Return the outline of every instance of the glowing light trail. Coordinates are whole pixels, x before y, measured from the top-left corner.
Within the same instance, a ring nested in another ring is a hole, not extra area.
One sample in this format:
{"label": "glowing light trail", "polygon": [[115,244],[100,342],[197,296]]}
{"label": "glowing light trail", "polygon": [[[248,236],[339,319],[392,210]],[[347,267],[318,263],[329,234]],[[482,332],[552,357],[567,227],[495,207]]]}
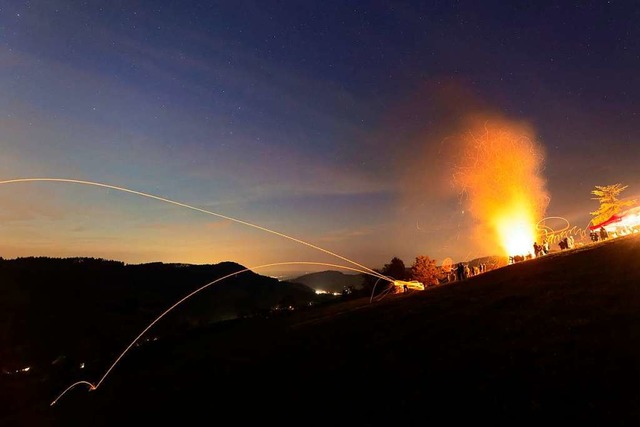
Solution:
{"label": "glowing light trail", "polygon": [[[344,269],[374,276],[381,280],[380,274],[372,274],[371,272],[351,267],[328,263],[318,262],[296,261],[298,262],[282,262],[266,264],[247,268],[231,273],[206,284],[193,291],[175,303],[163,312],[135,337],[133,341],[125,348],[95,385],[87,381],[79,381],[68,387],[51,402],[49,406],[53,406],[65,394],[76,386],[82,384],[87,384],[90,391],[96,390],[103,383],[106,378],[124,356],[146,332],[167,314],[184,302],[205,289],[215,284],[238,274],[254,270],[271,267],[289,265],[311,265],[326,266]],[[391,280],[386,278],[384,280]]]}
{"label": "glowing light trail", "polygon": [[[559,216],[550,216],[542,219],[536,225],[537,230],[539,230],[550,243],[557,243],[565,237],[572,235],[583,239],[589,234],[588,226],[583,229],[576,226],[572,227],[570,223],[566,218]],[[550,220],[557,220],[565,223],[561,227],[556,229],[544,223]]]}
{"label": "glowing light trail", "polygon": [[92,391],[96,389],[95,385],[87,381],[83,380],[82,380],[72,384],[68,387],[52,402],[51,402],[50,406],[52,406],[65,394],[72,389],[81,384],[85,384],[89,386],[89,391]]}
{"label": "glowing light trail", "polygon": [[124,350],[95,385],[86,381],[80,381],[73,384],[63,391],[51,404],[52,406],[65,394],[76,386],[82,384],[88,384],[90,392],[98,388],[121,359],[140,338],[156,323],[167,314],[183,302],[210,286],[237,274],[257,269],[277,266],[301,264],[306,265],[319,265],[340,268],[367,274],[392,283],[392,279],[354,261],[313,244],[265,227],[187,204],[151,194],[133,190],[123,187],[92,181],[63,178],[20,178],[0,181],[0,185],[18,183],[41,182],[52,182],[71,183],[98,187],[116,190],[156,200],[203,213],[221,218],[276,235],[317,250],[340,259],[358,267],[356,268],[321,262],[285,262],[273,263],[244,269],[215,280],[197,289],[184,297],[166,310],[145,328]]}
{"label": "glowing light trail", "polygon": [[364,270],[377,277],[387,280],[390,279],[369,268],[347,258],[315,245],[274,230],[255,224],[197,207],[151,194],[113,185],[97,182],[84,180],[61,178],[19,178],[16,179],[0,181],[0,185],[16,183],[41,182],[56,182],[80,184],[105,188],[124,192],[153,199],[178,206],[196,211],[221,218],[263,231],[268,233],[273,234],[320,251],[350,263]]}

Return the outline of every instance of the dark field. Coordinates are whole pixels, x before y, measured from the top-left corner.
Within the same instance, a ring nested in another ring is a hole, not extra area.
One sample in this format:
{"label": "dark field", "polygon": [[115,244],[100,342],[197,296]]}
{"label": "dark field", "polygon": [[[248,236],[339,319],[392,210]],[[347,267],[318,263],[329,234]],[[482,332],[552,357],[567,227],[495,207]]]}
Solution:
{"label": "dark field", "polygon": [[[68,394],[53,408],[47,405],[68,383],[52,386],[47,400],[1,419],[7,425],[244,425],[256,423],[275,425],[427,425],[431,421],[452,424],[469,421],[496,424],[637,425],[640,419],[640,236],[630,236],[511,265],[459,283],[389,297],[371,305],[366,298],[270,319],[250,319],[227,322],[161,341],[126,356],[98,390],[89,393],[82,385]],[[15,386],[18,393],[29,393],[28,387]],[[97,381],[101,373],[86,379]]]}

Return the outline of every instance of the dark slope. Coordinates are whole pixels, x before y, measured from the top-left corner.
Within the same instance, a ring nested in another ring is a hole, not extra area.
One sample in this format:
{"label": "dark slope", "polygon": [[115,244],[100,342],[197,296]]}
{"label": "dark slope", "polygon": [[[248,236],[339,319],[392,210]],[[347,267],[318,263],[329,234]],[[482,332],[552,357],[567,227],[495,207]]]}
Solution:
{"label": "dark slope", "polygon": [[315,299],[314,291],[299,284],[292,284],[249,272],[232,274],[246,269],[237,263],[227,262],[211,265],[186,265],[156,263],[133,265],[125,265],[121,262],[84,258],[57,259],[53,258],[21,258],[0,261],[0,328],[3,332],[0,343],[3,368],[7,368],[7,361],[29,363],[53,360],[61,352],[68,353],[79,340],[87,340],[100,331],[106,335],[100,341],[127,331],[129,328],[111,327],[120,324],[134,324],[129,336],[146,324],[168,307],[187,294],[218,278],[231,275],[184,304],[169,323],[188,327],[225,319],[240,317],[267,310],[284,300],[294,304],[304,304]]}
{"label": "dark slope", "polygon": [[462,282],[413,293],[398,295],[370,305],[364,299],[270,320],[231,322],[153,345],[128,356],[99,390],[89,393],[76,389],[55,407],[35,406],[27,414],[42,424],[77,425],[88,419],[92,425],[116,425],[131,418],[150,423],[179,419],[181,425],[197,425],[200,418],[212,425],[230,420],[243,426],[249,422],[275,422],[279,425],[384,425],[395,424],[422,425],[433,420],[450,424],[469,421],[521,425],[545,424],[636,425],[640,416],[640,238],[633,236],[511,265]]}
{"label": "dark slope", "polygon": [[[299,284],[291,284],[250,272],[235,273],[244,270],[243,266],[229,262],[212,265],[183,265],[156,263],[127,266],[120,262],[86,258],[61,259],[43,258],[23,258],[0,261],[0,400],[5,408],[0,414],[0,420],[22,412],[36,401],[49,398],[50,389],[79,375],[92,375],[105,368],[132,339],[156,317],[187,294],[218,278],[232,276],[204,290],[169,314],[150,331],[141,344],[146,345],[159,339],[167,339],[224,319],[255,315],[264,316],[271,308],[280,304],[306,306],[317,298],[314,291]],[[28,367],[29,372],[15,372]]]}

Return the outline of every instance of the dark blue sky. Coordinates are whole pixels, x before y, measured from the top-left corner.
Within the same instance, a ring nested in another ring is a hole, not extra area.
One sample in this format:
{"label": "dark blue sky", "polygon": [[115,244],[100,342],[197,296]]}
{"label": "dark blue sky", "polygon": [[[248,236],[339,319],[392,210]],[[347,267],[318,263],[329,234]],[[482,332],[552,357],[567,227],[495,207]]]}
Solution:
{"label": "dark blue sky", "polygon": [[[457,260],[486,255],[468,239],[470,223],[458,196],[446,187],[447,171],[434,150],[447,135],[462,131],[454,125],[466,113],[486,110],[510,120],[529,123],[546,154],[544,176],[551,199],[546,215],[567,217],[573,225],[584,227],[597,205],[589,198],[592,187],[620,182],[629,185],[628,196],[640,193],[636,163],[640,155],[640,82],[640,7],[633,2],[435,2],[161,1],[8,1],[0,4],[0,127],[0,180],[21,177],[63,177],[105,182],[163,196],[269,227],[312,242],[376,268],[398,255],[409,264],[417,254]],[[150,201],[96,189],[49,183],[0,187],[0,199],[7,208],[0,218],[3,231],[2,255],[92,255],[134,262],[158,260],[205,263],[230,259],[250,265],[265,262],[329,259],[278,238]]]}

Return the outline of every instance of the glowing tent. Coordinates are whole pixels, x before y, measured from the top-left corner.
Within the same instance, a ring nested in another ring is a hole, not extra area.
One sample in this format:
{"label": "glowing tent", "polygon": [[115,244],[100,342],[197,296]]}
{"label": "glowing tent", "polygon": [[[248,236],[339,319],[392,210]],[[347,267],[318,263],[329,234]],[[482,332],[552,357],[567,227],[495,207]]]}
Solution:
{"label": "glowing tent", "polygon": [[640,231],[640,205],[614,215],[607,220],[589,227],[589,230],[594,231],[603,228],[609,233],[613,233],[616,235],[623,235],[632,233],[636,233]]}

